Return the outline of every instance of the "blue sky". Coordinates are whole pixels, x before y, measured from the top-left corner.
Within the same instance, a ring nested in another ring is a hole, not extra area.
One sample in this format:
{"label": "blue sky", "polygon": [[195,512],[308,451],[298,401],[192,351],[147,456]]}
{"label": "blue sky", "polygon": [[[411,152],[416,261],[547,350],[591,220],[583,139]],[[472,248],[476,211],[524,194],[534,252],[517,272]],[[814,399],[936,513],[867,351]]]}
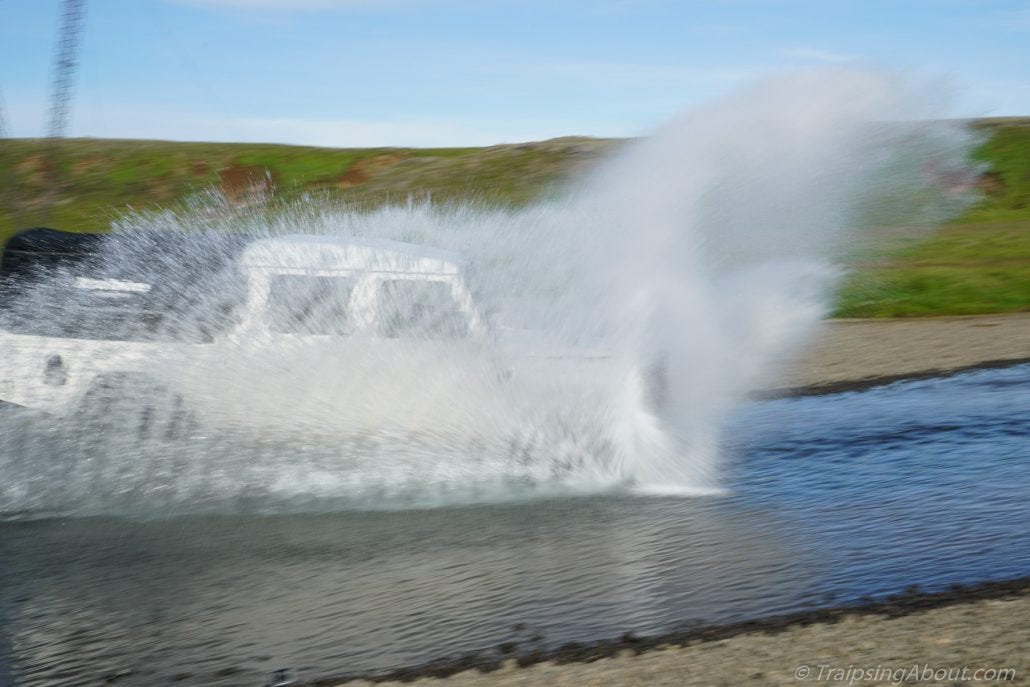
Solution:
{"label": "blue sky", "polygon": [[[70,127],[71,135],[189,140],[246,140],[338,146],[395,145],[476,145],[539,139],[564,135],[626,136],[643,133],[679,111],[732,90],[765,74],[801,66],[873,66],[940,81],[954,91],[953,116],[1030,115],[1030,1],[990,0],[95,0],[89,3]],[[59,0],[0,0],[0,87],[10,136],[38,136],[43,132],[60,7]]]}

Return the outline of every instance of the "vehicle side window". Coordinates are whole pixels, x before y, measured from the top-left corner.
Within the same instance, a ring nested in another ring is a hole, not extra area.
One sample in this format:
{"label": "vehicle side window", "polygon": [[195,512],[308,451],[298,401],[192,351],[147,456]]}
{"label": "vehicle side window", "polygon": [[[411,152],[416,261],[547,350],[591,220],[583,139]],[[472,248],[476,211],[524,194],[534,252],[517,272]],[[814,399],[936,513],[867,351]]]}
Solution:
{"label": "vehicle side window", "polygon": [[272,278],[268,304],[268,312],[271,330],[280,333],[319,335],[331,334],[340,335],[350,333],[353,329],[348,306],[354,283],[353,279],[343,277],[295,275],[276,275]]}
{"label": "vehicle side window", "polygon": [[469,334],[469,319],[452,294],[451,286],[448,282],[405,279],[383,280],[379,286],[377,302],[378,335],[393,338],[463,338]]}
{"label": "vehicle side window", "polygon": [[238,321],[245,293],[239,288],[240,280],[234,273],[231,280],[223,273],[194,275],[192,280],[182,275],[111,275],[96,271],[79,274],[64,269],[35,275],[35,279],[0,285],[0,328],[16,333],[44,336],[117,341],[169,341],[199,343],[210,342]]}

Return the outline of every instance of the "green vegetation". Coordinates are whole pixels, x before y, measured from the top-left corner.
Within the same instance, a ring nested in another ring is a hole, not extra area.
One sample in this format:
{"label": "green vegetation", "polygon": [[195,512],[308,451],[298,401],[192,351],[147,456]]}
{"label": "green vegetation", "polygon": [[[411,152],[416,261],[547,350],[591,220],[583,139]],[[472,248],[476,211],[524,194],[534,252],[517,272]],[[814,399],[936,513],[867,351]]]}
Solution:
{"label": "green vegetation", "polygon": [[0,241],[21,228],[44,225],[79,231],[106,231],[111,220],[130,207],[138,210],[169,205],[207,189],[218,188],[235,202],[246,203],[253,195],[273,191],[278,200],[289,201],[307,193],[334,196],[363,207],[428,198],[442,202],[471,198],[494,204],[522,204],[540,196],[562,181],[583,162],[593,160],[617,142],[583,138],[569,138],[537,143],[476,148],[428,149],[381,148],[373,149],[333,149],[265,144],[187,143],[148,141],[73,139],[62,141],[56,150],[49,150],[45,141],[24,139],[0,140]]}
{"label": "green vegetation", "polygon": [[[102,231],[127,208],[144,209],[173,205],[201,191],[216,187],[239,206],[254,203],[273,191],[276,198],[287,202],[307,194],[335,197],[360,207],[427,199],[437,203],[469,199],[491,204],[517,206],[552,192],[566,179],[617,146],[619,141],[582,138],[566,138],[535,143],[477,148],[425,149],[331,149],[277,145],[71,139],[50,152],[40,140],[0,140],[0,242],[19,229],[42,225],[82,231]],[[889,317],[1030,311],[1030,119],[997,119],[978,122],[986,137],[976,156],[988,167],[979,183],[982,199],[961,217],[918,241],[885,234],[871,256],[867,251],[842,290],[835,315],[845,317]]]}
{"label": "green vegetation", "polygon": [[975,155],[987,167],[979,185],[982,199],[961,217],[914,243],[895,247],[882,253],[877,261],[857,267],[841,292],[835,315],[843,317],[884,317],[973,314],[1030,311],[1030,118],[983,120],[977,124],[988,136]]}
{"label": "green vegetation", "polygon": [[[1030,216],[1030,118],[1005,118],[979,121],[978,125],[989,136],[975,156],[989,167],[982,181],[981,188],[985,196],[984,201],[970,211],[962,221],[979,222],[997,220],[1009,220],[1026,221]],[[1025,251],[1022,257],[1030,257]]]}

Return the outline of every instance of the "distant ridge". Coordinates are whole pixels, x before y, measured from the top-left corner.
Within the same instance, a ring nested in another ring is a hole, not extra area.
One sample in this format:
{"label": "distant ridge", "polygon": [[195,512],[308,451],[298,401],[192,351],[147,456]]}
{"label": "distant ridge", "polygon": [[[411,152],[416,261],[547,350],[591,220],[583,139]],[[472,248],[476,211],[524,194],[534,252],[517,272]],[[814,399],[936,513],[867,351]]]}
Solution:
{"label": "distant ridge", "polygon": [[[221,201],[234,208],[251,208],[272,199],[290,201],[308,196],[338,199],[359,208],[427,201],[436,204],[467,202],[516,207],[559,192],[567,181],[617,149],[625,140],[569,136],[544,141],[461,148],[327,148],[271,144],[183,142],[84,138],[63,140],[55,175],[48,172],[43,139],[0,139],[0,169],[5,171],[0,190],[0,243],[19,230],[44,224],[68,231],[101,232],[125,210],[177,207],[198,194],[215,192]],[[880,255],[857,264],[840,296],[835,315],[853,317],[890,317],[1030,311],[1030,117],[1002,117],[971,120],[988,134],[976,155],[988,167],[977,184],[982,199],[961,218],[930,236],[923,244],[898,246],[884,239]],[[44,213],[46,194],[53,192],[53,204]],[[48,179],[58,179],[57,188],[49,188]]]}

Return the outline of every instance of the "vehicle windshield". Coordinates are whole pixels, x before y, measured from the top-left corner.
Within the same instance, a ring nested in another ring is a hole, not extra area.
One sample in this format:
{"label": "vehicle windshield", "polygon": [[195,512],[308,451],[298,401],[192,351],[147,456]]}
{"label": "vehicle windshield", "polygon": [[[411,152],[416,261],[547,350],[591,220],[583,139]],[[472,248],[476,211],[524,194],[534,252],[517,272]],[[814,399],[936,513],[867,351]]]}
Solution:
{"label": "vehicle windshield", "polygon": [[352,332],[353,326],[349,304],[355,281],[350,277],[294,275],[274,275],[271,281],[268,303],[269,326],[272,331],[280,333],[316,335],[344,335]]}
{"label": "vehicle windshield", "polygon": [[407,279],[383,280],[379,285],[377,297],[378,335],[391,338],[463,338],[469,334],[469,318],[453,294],[451,284],[447,282]]}

